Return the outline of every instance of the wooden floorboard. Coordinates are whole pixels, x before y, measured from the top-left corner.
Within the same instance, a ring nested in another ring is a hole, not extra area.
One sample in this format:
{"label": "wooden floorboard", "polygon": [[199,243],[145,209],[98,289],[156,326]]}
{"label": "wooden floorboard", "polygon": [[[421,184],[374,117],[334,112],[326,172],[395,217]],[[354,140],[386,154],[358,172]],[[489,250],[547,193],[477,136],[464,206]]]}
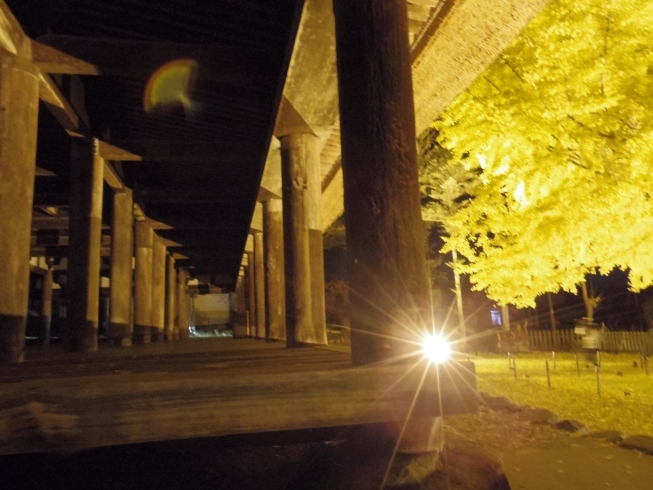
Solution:
{"label": "wooden floorboard", "polygon": [[[473,409],[475,405],[475,379],[472,366],[458,365],[438,374],[433,367],[426,369],[426,363],[352,367],[349,353],[313,347],[288,349],[283,345],[244,339],[211,339],[117,349],[103,349],[93,354],[65,353],[55,347],[29,350],[26,364],[0,368],[0,454],[61,450],[66,451],[122,444],[325,427],[403,420],[412,405],[415,412],[429,416],[440,413],[439,385],[445,413],[456,413]],[[420,384],[423,388],[415,405],[414,398]]]}

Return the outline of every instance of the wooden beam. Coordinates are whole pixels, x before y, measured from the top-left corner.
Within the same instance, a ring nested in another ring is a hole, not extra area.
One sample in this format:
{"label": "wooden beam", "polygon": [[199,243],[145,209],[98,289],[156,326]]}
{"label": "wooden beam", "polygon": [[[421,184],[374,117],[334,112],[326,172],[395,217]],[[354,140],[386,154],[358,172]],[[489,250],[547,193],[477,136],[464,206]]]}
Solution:
{"label": "wooden beam", "polygon": [[104,162],[104,179],[111,188],[116,192],[124,192],[125,186],[122,180],[116,171],[111,163],[105,159]]}
{"label": "wooden beam", "polygon": [[56,84],[48,74],[44,73],[40,73],[39,77],[40,81],[40,97],[56,119],[63,127],[70,136],[79,137],[88,134],[87,124],[82,120],[75,110]]}
{"label": "wooden beam", "polygon": [[171,61],[182,59],[189,59],[197,61],[197,76],[204,80],[211,80],[223,83],[239,85],[258,82],[261,71],[275,72],[276,68],[271,61],[276,57],[268,55],[268,50],[250,50],[245,53],[241,50],[229,47],[181,44],[153,41],[141,41],[111,38],[92,38],[69,36],[46,35],[39,38],[34,44],[34,61],[44,72],[65,74],[140,77],[149,77],[160,67]]}
{"label": "wooden beam", "polygon": [[36,167],[35,176],[38,177],[56,177],[56,175],[54,172],[44,169],[45,168]]}
{"label": "wooden beam", "polygon": [[281,196],[270,190],[260,186],[257,198],[257,202],[262,202],[266,201],[270,199],[279,199],[282,197]]}
{"label": "wooden beam", "polygon": [[147,221],[150,225],[150,227],[154,230],[168,230],[173,228],[174,227],[170,225],[161,221],[160,221],[150,218],[146,216],[145,221]]}
{"label": "wooden beam", "polygon": [[[55,217],[33,217],[31,223],[31,228],[34,230],[65,230],[69,229],[69,216],[57,216]],[[102,225],[102,230],[110,229],[109,225]]]}
{"label": "wooden beam", "polygon": [[[422,364],[411,371],[411,365],[380,366],[354,369],[348,365],[348,354],[308,348],[289,352],[282,347],[256,346],[249,340],[235,341],[230,339],[220,355],[184,356],[174,377],[165,377],[159,372],[133,372],[134,359],[127,363],[115,356],[110,359],[116,374],[88,377],[57,377],[46,379],[31,379],[3,383],[3,406],[0,412],[0,454],[79,450],[96,447],[180,439],[389,422],[402,424],[409,412],[419,418],[472,412],[477,406],[473,365],[442,369],[439,381],[433,367],[426,377]],[[215,374],[229,367],[233,368],[228,376]],[[180,362],[168,355],[166,365]],[[188,368],[189,359],[204,359],[204,365],[194,360]],[[238,353],[237,346],[245,346],[248,350]],[[72,369],[64,363],[59,369]],[[442,396],[442,404],[438,398],[438,390]]]}
{"label": "wooden beam", "polygon": [[106,160],[117,161],[141,161],[144,159],[139,155],[137,155],[119,147],[105,141],[99,141],[99,146],[98,150],[99,154],[102,158]]}
{"label": "wooden beam", "polygon": [[16,56],[25,41],[26,41],[26,37],[21,26],[9,8],[4,0],[0,0],[0,48],[1,48]]}
{"label": "wooden beam", "polygon": [[31,40],[33,61],[43,73],[64,74],[89,75],[99,75],[100,73],[96,66],[38,41]]}

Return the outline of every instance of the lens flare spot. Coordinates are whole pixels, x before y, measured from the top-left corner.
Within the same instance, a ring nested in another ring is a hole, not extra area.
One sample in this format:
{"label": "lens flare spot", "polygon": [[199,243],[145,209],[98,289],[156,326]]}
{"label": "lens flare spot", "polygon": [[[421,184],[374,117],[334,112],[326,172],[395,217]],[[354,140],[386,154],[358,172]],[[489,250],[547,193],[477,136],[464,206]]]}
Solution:
{"label": "lens flare spot", "polygon": [[445,362],[451,357],[451,351],[450,344],[443,338],[437,335],[425,335],[422,340],[422,351],[425,357],[426,357],[433,362],[440,364]]}
{"label": "lens flare spot", "polygon": [[196,61],[192,59],[178,59],[167,63],[158,68],[151,76],[146,86],[143,102],[144,111],[149,112],[159,109],[163,109],[180,105],[186,110],[192,109],[192,102],[190,98],[190,94],[193,84],[198,66]]}

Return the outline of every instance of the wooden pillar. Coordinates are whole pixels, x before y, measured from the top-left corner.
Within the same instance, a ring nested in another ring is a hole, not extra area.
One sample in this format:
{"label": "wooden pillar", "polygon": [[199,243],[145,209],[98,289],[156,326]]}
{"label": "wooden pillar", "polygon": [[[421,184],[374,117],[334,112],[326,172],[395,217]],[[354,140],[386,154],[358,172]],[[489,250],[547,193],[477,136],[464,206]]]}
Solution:
{"label": "wooden pillar", "polygon": [[104,162],[97,152],[98,140],[93,140],[92,145],[83,140],[73,140],[73,153],[71,167],[70,222],[69,226],[70,234],[68,252],[68,316],[67,329],[64,339],[66,349],[73,351],[97,351],[97,340],[99,313],[100,270],[101,260],[100,252],[101,238],[103,191],[104,181],[103,176]]}
{"label": "wooden pillar", "polygon": [[155,342],[162,341],[164,333],[165,321],[166,276],[166,247],[159,237],[155,235],[153,246],[152,271],[152,325],[151,340]]}
{"label": "wooden pillar", "polygon": [[[175,332],[177,317],[177,276],[175,266],[175,261],[171,255],[167,255],[166,297],[166,312],[165,319],[164,340],[173,340],[175,337]],[[178,327],[177,329],[177,338],[178,336]]]}
{"label": "wooden pillar", "polygon": [[324,343],[321,332],[316,331],[313,316],[309,233],[306,210],[308,206],[307,197],[307,168],[318,163],[319,157],[317,146],[317,137],[312,134],[297,133],[281,137],[283,212],[285,282],[287,345],[291,347],[309,343]]}
{"label": "wooden pillar", "polygon": [[[405,0],[334,0],[341,128],[342,158],[349,272],[352,359],[355,364],[367,364],[413,354],[410,363],[421,357],[418,341],[423,333],[432,331],[429,288],[418,182],[415,125],[406,4]],[[401,427],[403,434],[397,448],[402,452],[439,451],[443,446],[442,418],[413,416]]]}
{"label": "wooden pillar", "polygon": [[247,288],[247,305],[249,316],[249,337],[256,337],[256,327],[257,323],[256,310],[256,284],[255,265],[255,261],[253,252],[246,252],[248,258],[247,275],[246,290]]}
{"label": "wooden pillar", "polygon": [[321,199],[322,195],[322,183],[319,153],[317,153],[317,157],[307,162],[306,209],[305,207],[307,225],[309,237],[309,248],[310,262],[312,319],[317,344],[327,344],[325,297],[324,259],[323,244]]}
{"label": "wooden pillar", "polygon": [[133,262],[134,249],[133,240],[133,198],[131,188],[122,192],[114,193],[114,201],[111,252],[110,287],[110,312],[108,336],[111,340],[112,344],[116,346],[132,346],[132,300]]}
{"label": "wooden pillar", "polygon": [[281,199],[270,199],[263,202],[263,215],[265,260],[266,340],[286,340],[285,309],[284,253],[283,244],[283,207]]}
{"label": "wooden pillar", "polygon": [[254,247],[255,289],[256,311],[256,332],[255,337],[258,339],[265,339],[266,312],[265,291],[264,255],[264,244],[263,233],[258,232],[254,234]]}
{"label": "wooden pillar", "polygon": [[353,363],[358,364],[372,363],[416,350],[415,345],[408,342],[419,340],[414,332],[427,329],[430,319],[429,290],[420,207],[414,114],[406,2],[402,0],[334,0],[338,73],[347,247],[350,258],[349,276]]}
{"label": "wooden pillar", "polygon": [[39,343],[42,345],[49,345],[50,341],[52,310],[53,288],[53,272],[51,264],[49,264],[42,279],[41,312],[41,326],[39,334]]}
{"label": "wooden pillar", "polygon": [[3,229],[0,233],[0,292],[0,362],[22,362],[24,358],[24,348],[29,288],[29,259],[38,116],[39,94],[38,70],[31,62],[31,46],[28,41],[19,51],[18,56],[12,56],[0,53],[0,221]]}
{"label": "wooden pillar", "polygon": [[245,296],[245,276],[241,273],[238,277],[235,290],[235,312],[233,316],[232,323],[233,334],[234,338],[243,338],[248,336],[248,332],[247,317],[248,319]]}
{"label": "wooden pillar", "polygon": [[178,292],[179,293],[178,300],[178,315],[179,335],[179,339],[189,339],[190,311],[190,299],[188,294],[187,279],[187,273],[184,269],[180,269],[178,276],[179,285]]}
{"label": "wooden pillar", "polygon": [[134,299],[134,319],[133,342],[139,344],[147,344],[151,342],[152,319],[152,280],[153,248],[154,234],[150,225],[144,221],[136,221],[135,246],[135,250]]}

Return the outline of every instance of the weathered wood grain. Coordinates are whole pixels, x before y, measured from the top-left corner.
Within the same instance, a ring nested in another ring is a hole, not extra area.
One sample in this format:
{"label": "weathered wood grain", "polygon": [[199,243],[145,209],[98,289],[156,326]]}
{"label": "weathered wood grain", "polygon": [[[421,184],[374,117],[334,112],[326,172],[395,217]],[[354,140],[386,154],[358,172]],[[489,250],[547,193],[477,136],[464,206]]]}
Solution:
{"label": "weathered wood grain", "polygon": [[[220,349],[202,354],[168,347],[156,347],[152,352],[169,352],[167,356],[143,357],[119,356],[114,353],[81,361],[77,359],[61,367],[64,375],[59,377],[53,371],[55,363],[43,363],[51,379],[37,378],[38,366],[26,366],[32,378],[0,385],[0,454],[46,451],[66,451],[121,444],[348,425],[404,420],[423,376],[422,390],[413,412],[422,416],[440,414],[435,370],[432,366],[424,377],[426,364],[402,364],[353,368],[348,360],[349,354],[310,348],[290,350],[246,340],[229,340],[221,343]],[[450,367],[440,373],[444,414],[474,410],[475,405],[475,380],[472,365]],[[74,372],[86,363],[105,368],[106,374],[74,377]],[[0,381],[12,380],[5,373],[0,372]],[[181,373],[169,370],[182,365],[186,367]],[[143,347],[134,351],[142,353],[148,350]]]}

